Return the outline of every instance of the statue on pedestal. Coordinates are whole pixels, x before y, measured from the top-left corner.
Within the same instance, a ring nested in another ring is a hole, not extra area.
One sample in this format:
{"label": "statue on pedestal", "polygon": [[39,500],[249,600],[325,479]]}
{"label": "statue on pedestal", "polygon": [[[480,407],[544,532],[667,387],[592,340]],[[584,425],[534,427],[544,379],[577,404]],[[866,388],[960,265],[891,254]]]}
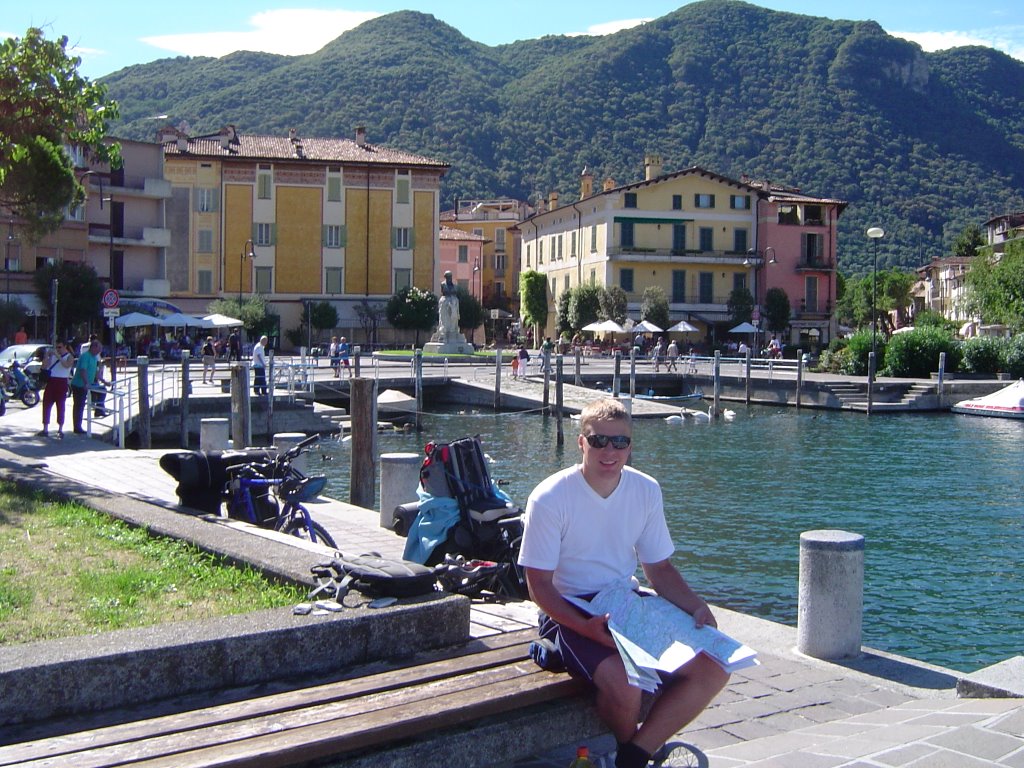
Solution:
{"label": "statue on pedestal", "polygon": [[439,316],[439,336],[443,339],[456,337],[459,333],[459,301],[457,293],[457,288],[453,281],[451,271],[446,271],[440,287]]}

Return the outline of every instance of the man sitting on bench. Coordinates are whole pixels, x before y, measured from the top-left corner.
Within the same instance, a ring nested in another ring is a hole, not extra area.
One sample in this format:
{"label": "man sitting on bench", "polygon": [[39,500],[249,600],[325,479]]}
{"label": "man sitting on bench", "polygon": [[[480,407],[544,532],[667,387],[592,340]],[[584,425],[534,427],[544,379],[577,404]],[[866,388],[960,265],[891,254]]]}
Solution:
{"label": "man sitting on bench", "polygon": [[663,674],[660,694],[643,723],[638,727],[643,692],[628,683],[626,670],[607,626],[608,616],[587,616],[561,596],[591,597],[602,590],[619,585],[638,587],[634,575],[638,558],[648,582],[658,594],[692,616],[697,626],[718,626],[709,607],[690,587],[669,559],[676,550],[665,520],[660,487],[655,479],[625,465],[631,453],[631,417],[616,399],[590,402],[582,411],[578,444],[582,454],[581,464],[558,472],[541,483],[528,499],[525,530],[518,562],[524,567],[530,595],[542,612],[540,635],[555,642],[571,675],[588,681],[595,687],[597,710],[618,741],[616,768],[646,767],[651,756],[708,705],[726,684],[729,674],[702,652],[671,674]]}

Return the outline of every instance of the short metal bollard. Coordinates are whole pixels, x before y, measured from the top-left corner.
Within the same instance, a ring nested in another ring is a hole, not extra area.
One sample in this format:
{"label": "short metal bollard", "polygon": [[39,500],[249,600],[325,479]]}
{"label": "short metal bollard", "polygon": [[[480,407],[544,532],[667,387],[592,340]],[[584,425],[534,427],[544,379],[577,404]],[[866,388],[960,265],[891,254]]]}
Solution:
{"label": "short metal bollard", "polygon": [[822,659],[835,659],[855,657],[861,653],[864,565],[864,537],[858,534],[837,530],[814,530],[800,534],[798,617],[798,651],[812,657]]}
{"label": "short metal bollard", "polygon": [[417,453],[385,453],[380,455],[380,526],[389,530],[394,528],[393,510],[399,505],[417,500],[417,490],[419,482],[419,471],[423,458]]}
{"label": "short metal bollard", "polygon": [[227,450],[229,446],[230,419],[226,418],[202,418],[200,424],[200,450],[204,452],[221,451]]}
{"label": "short metal bollard", "polygon": [[[286,433],[276,433],[273,437],[273,443],[274,447],[278,453],[284,453],[296,445],[307,437],[304,433],[298,432],[288,432]],[[308,473],[307,453],[302,453],[291,462],[293,468],[304,474]]]}

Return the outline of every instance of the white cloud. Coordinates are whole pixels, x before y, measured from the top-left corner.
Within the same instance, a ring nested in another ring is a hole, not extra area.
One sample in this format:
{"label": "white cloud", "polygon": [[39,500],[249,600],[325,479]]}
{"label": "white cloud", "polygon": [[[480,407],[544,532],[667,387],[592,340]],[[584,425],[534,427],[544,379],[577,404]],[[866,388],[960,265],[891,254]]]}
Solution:
{"label": "white cloud", "polygon": [[602,36],[611,34],[643,24],[653,20],[649,18],[639,18],[635,19],[626,19],[606,22],[592,25],[587,27],[585,31],[581,32],[566,33],[567,36]]}
{"label": "white cloud", "polygon": [[380,15],[376,12],[306,9],[278,9],[255,14],[248,21],[253,28],[247,31],[203,32],[145,37],[142,42],[180,55],[220,57],[239,50],[266,52],[292,56],[315,52],[344,32]]}
{"label": "white cloud", "polygon": [[1024,61],[1024,28],[1011,26],[987,30],[929,32],[914,32],[890,31],[889,34],[918,43],[926,51],[937,51],[963,46],[984,46],[999,50],[1014,58]]}

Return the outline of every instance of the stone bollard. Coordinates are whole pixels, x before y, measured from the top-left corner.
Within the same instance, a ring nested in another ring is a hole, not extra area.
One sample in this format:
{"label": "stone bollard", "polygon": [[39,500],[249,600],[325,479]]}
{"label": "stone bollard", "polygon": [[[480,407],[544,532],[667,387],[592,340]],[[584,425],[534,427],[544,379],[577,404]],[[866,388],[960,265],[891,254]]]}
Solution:
{"label": "stone bollard", "polygon": [[626,395],[620,395],[615,398],[621,403],[627,412],[627,413],[632,414],[633,397]]}
{"label": "stone bollard", "polygon": [[858,534],[837,530],[814,530],[801,533],[800,540],[798,617],[797,643],[799,652],[818,659],[838,659],[858,656],[861,652],[864,564],[864,537]]}
{"label": "stone bollard", "polygon": [[[283,453],[296,445],[307,437],[304,433],[298,432],[289,432],[285,433],[276,433],[273,437],[273,445],[278,453]],[[303,474],[308,474],[308,470],[307,453],[302,453],[292,461],[292,466],[297,470]]]}
{"label": "stone bollard", "polygon": [[200,428],[200,450],[206,452],[227,450],[229,446],[230,419],[226,418],[202,418]]}
{"label": "stone bollard", "polygon": [[419,471],[423,458],[417,453],[382,453],[380,459],[380,526],[391,530],[394,525],[393,511],[399,505],[417,500],[417,489],[419,482]]}

